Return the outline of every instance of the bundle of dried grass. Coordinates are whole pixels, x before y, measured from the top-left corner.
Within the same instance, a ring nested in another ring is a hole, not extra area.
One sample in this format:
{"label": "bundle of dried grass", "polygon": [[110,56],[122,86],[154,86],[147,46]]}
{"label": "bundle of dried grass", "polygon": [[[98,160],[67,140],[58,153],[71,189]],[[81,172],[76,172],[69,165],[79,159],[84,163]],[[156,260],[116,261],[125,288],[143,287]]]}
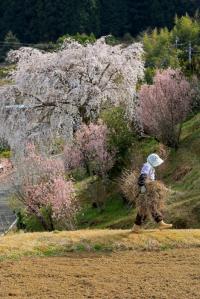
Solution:
{"label": "bundle of dried grass", "polygon": [[125,171],[122,175],[120,179],[120,187],[122,192],[130,203],[135,203],[138,209],[143,215],[147,215],[156,210],[162,211],[163,210],[165,206],[165,202],[169,192],[169,190],[162,182],[158,181],[147,181],[146,184],[147,191],[145,194],[141,194],[139,189],[138,182],[139,172],[137,171]]}
{"label": "bundle of dried grass", "polygon": [[155,211],[163,211],[165,207],[165,202],[169,193],[169,190],[162,182],[158,181],[151,181],[146,183],[147,192],[144,195],[142,194],[139,195],[136,200],[136,206],[141,214],[144,215],[148,215]]}
{"label": "bundle of dried grass", "polygon": [[139,195],[138,181],[139,173],[138,171],[126,171],[128,170],[124,171],[119,181],[120,188],[122,192],[126,198],[130,203],[134,203]]}

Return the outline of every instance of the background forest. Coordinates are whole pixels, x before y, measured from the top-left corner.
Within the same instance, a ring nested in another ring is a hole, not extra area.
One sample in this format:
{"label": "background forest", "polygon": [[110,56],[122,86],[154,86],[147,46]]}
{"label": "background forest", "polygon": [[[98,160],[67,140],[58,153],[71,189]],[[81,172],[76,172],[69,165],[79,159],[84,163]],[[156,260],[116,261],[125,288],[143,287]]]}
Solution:
{"label": "background forest", "polygon": [[112,34],[121,37],[125,34],[129,33],[134,36],[150,27],[172,27],[175,14],[179,16],[184,15],[186,12],[193,15],[198,8],[199,4],[199,0],[154,0],[150,1],[146,0],[109,0],[52,0],[1,0],[0,5],[0,40],[2,41],[7,33],[11,30],[22,43],[34,43],[48,41],[54,41],[64,34],[68,34],[72,35],[78,33],[93,33],[98,37],[103,35]]}

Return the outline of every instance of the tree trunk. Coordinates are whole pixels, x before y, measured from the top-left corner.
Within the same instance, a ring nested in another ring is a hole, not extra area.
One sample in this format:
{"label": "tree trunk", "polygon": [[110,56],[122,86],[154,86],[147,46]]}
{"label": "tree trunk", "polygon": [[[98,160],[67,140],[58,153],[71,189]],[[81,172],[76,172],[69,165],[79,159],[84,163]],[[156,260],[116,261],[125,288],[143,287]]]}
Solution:
{"label": "tree trunk", "polygon": [[43,216],[41,215],[37,215],[37,217],[39,221],[43,227],[46,231],[51,231]]}
{"label": "tree trunk", "polygon": [[54,227],[53,220],[51,214],[49,214],[50,228],[51,231],[54,231]]}

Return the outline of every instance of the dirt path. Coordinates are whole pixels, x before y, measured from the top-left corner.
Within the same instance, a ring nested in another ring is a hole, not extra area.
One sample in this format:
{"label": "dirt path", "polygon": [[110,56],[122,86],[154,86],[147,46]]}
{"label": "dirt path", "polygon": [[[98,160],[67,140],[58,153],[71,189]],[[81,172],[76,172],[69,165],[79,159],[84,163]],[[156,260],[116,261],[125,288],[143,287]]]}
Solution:
{"label": "dirt path", "polygon": [[0,298],[5,299],[9,298],[26,299],[40,299],[51,298],[80,299],[84,298],[105,299],[166,299],[191,298],[193,299],[200,298],[200,249],[179,249],[162,252],[138,252],[134,251],[108,254],[94,254],[90,253],[78,254],[73,253],[69,254],[65,257],[45,258],[27,258],[20,261],[5,261],[0,263]]}

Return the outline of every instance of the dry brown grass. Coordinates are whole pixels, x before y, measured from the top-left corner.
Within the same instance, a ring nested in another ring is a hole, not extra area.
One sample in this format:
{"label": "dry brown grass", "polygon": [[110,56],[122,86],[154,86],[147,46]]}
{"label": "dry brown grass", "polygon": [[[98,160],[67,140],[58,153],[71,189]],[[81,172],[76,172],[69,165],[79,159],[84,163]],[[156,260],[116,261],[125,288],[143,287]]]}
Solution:
{"label": "dry brown grass", "polygon": [[6,236],[0,238],[0,259],[12,258],[16,258],[24,256],[50,256],[63,255],[70,251],[121,250],[161,250],[175,248],[191,248],[200,247],[200,230],[171,230],[167,231],[151,230],[146,230],[139,234],[135,234],[128,230],[82,230],[73,232],[29,233],[25,234],[21,233]]}
{"label": "dry brown grass", "polygon": [[141,214],[146,215],[150,214],[151,216],[151,211],[164,211],[165,207],[165,203],[167,198],[169,194],[169,191],[163,183],[159,181],[157,181],[151,182],[153,181],[146,183],[147,191],[144,195],[142,194],[139,195],[136,200],[136,205]]}
{"label": "dry brown grass", "polygon": [[119,181],[120,188],[122,192],[127,199],[130,203],[136,202],[136,200],[139,195],[138,181],[139,173],[138,171],[124,171]]}
{"label": "dry brown grass", "polygon": [[136,206],[141,215],[151,215],[151,212],[159,210],[159,211],[163,211],[165,207],[165,203],[168,196],[170,192],[169,190],[162,182],[158,181],[148,181],[147,179],[146,185],[147,191],[145,194],[141,194],[139,190],[138,183],[138,179],[139,175],[138,171],[125,171],[122,175],[119,182],[121,189],[122,192],[130,203],[135,203]]}

